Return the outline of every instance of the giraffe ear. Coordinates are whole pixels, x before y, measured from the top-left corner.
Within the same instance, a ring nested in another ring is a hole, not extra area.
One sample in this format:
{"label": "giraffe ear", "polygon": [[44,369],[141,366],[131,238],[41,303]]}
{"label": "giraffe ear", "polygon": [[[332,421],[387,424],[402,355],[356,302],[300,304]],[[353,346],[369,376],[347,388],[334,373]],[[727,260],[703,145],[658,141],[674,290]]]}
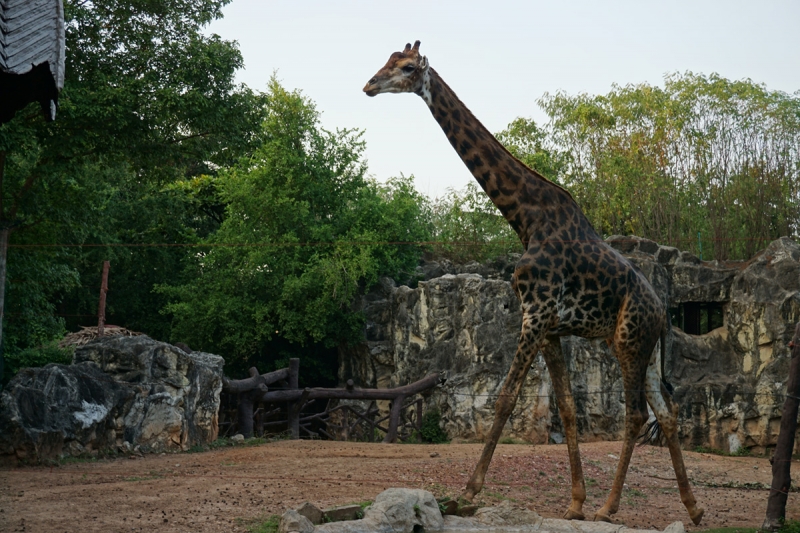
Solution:
{"label": "giraffe ear", "polygon": [[403,51],[404,53],[408,53],[411,49],[411,44],[409,43],[407,43]]}
{"label": "giraffe ear", "polygon": [[419,40],[416,40],[412,49],[412,51],[418,52],[420,45],[421,44]]}

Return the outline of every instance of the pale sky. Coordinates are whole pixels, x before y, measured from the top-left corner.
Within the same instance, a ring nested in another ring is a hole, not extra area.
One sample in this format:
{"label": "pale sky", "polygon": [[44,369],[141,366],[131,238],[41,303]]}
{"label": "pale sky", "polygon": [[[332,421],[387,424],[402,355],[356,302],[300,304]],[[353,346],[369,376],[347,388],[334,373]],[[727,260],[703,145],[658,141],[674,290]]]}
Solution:
{"label": "pale sky", "polygon": [[800,0],[649,1],[424,1],[299,0],[287,1],[235,0],[224,9],[225,18],[212,24],[209,31],[238,42],[246,64],[237,80],[262,91],[275,70],[285,88],[299,90],[316,102],[324,127],[364,129],[370,174],[381,181],[401,173],[414,176],[418,190],[433,197],[443,194],[448,187],[461,188],[473,179],[434,120],[422,99],[412,94],[383,94],[370,99],[361,91],[367,80],[385,63],[391,53],[416,40],[434,68],[489,130],[497,133],[518,116],[531,117],[541,123],[546,117],[536,103],[547,92],[606,94],[613,85],[645,83],[663,85],[664,74],[676,72],[715,73],[733,80],[748,78],[773,90],[795,93],[800,87]]}

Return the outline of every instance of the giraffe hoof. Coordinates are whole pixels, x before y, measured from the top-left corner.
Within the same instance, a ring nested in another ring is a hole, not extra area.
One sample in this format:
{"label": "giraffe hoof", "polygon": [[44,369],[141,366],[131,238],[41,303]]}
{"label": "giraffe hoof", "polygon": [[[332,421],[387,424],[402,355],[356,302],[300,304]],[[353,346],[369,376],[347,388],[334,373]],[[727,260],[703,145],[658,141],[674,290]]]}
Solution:
{"label": "giraffe hoof", "polygon": [[595,514],[594,519],[594,521],[600,521],[605,522],[612,523],[612,520],[610,516],[603,514],[599,511]]}
{"label": "giraffe hoof", "polygon": [[585,518],[584,514],[582,512],[578,512],[571,510],[573,509],[568,509],[565,513],[563,518],[569,520],[584,520]]}
{"label": "giraffe hoof", "polygon": [[704,515],[704,508],[700,507],[699,507],[697,508],[696,508],[694,513],[690,513],[690,517],[692,521],[695,525],[699,525]]}

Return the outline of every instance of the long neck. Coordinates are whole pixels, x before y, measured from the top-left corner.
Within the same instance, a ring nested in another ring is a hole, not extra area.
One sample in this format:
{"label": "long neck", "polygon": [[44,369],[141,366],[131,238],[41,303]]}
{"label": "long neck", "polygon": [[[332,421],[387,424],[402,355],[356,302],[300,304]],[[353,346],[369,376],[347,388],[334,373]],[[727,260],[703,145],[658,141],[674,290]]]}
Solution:
{"label": "long neck", "polygon": [[[418,94],[426,101],[435,119],[466,166],[517,234],[525,247],[533,240],[590,238],[597,235],[568,192],[526,166],[509,153],[497,139],[482,125],[434,70],[429,67],[421,90]],[[563,233],[563,228],[574,228],[571,233]],[[574,231],[591,234],[578,235]]]}

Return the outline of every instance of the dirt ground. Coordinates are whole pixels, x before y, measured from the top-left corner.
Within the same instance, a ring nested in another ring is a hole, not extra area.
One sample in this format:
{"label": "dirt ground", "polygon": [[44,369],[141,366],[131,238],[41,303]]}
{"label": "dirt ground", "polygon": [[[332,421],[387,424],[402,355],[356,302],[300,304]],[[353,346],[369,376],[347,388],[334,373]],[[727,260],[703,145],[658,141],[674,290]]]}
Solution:
{"label": "dirt ground", "polygon": [[[459,495],[480,453],[481,444],[393,445],[320,441],[279,441],[255,446],[240,446],[199,453],[183,453],[64,464],[56,467],[24,467],[0,470],[0,531],[54,532],[245,532],[256,521],[311,501],[322,508],[370,500],[387,487],[425,488],[438,497]],[[707,509],[701,528],[693,528],[679,499],[667,449],[649,446],[636,448],[616,521],[629,527],[662,529],[674,521],[682,520],[689,530],[728,526],[760,527],[764,517],[772,470],[766,457],[729,457],[686,451],[685,458],[697,500]],[[507,498],[546,517],[560,517],[569,502],[569,470],[565,445],[536,446],[499,444],[478,503],[490,505]],[[588,518],[601,506],[610,486],[621,443],[581,444],[588,496],[585,508]],[[789,494],[787,518],[800,519],[800,504],[796,493]]]}

